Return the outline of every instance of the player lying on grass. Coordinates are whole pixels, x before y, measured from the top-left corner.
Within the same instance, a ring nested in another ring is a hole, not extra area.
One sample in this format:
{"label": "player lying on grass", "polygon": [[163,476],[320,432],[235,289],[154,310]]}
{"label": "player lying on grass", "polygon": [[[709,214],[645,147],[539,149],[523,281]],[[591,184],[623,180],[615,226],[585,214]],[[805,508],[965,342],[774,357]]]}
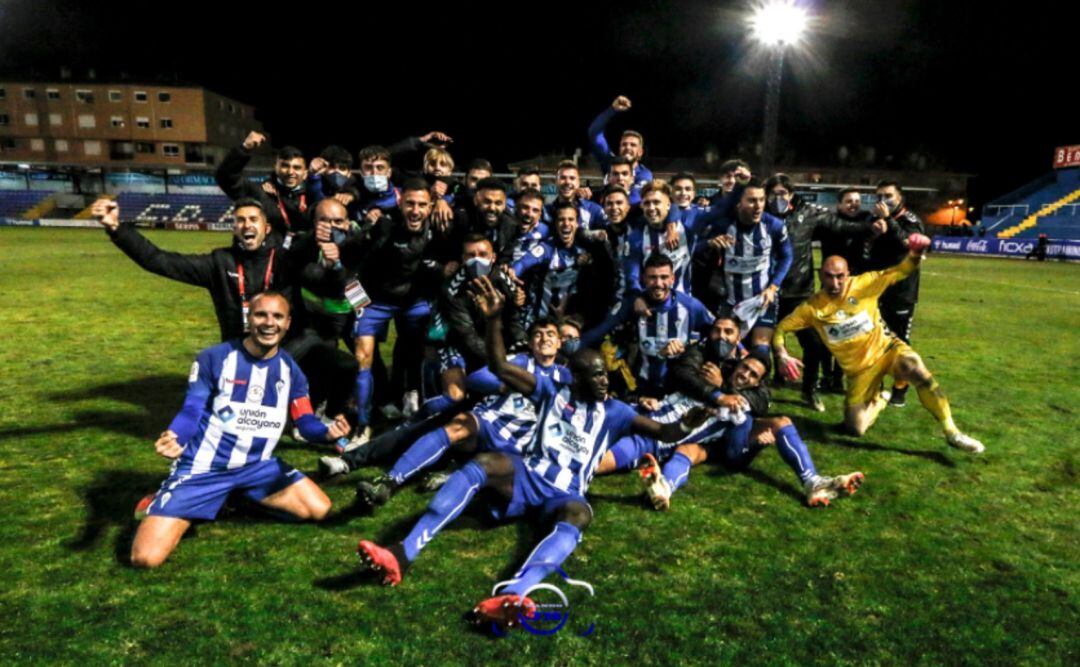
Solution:
{"label": "player lying on grass", "polygon": [[572,384],[564,385],[541,373],[531,373],[507,361],[499,318],[503,299],[485,278],[476,301],[487,318],[486,340],[490,369],[510,388],[526,396],[536,405],[540,419],[534,440],[523,453],[483,452],[450,476],[403,542],[384,548],[364,539],[357,549],[367,566],[382,575],[384,584],[396,585],[423,548],[442,529],[461,514],[480,489],[492,489],[505,501],[491,510],[497,518],[521,517],[529,507],[538,509],[543,518],[554,520],[554,529],[537,546],[501,594],[483,601],[474,610],[474,620],[514,626],[520,614],[531,614],[535,607],[527,594],[571,554],[592,518],[592,509],[584,496],[598,462],[610,443],[634,432],[667,442],[676,441],[705,422],[710,413],[701,407],[690,411],[679,420],[664,425],[636,413],[625,403],[608,397],[608,378],[601,355],[593,350],[580,350],[571,360]]}
{"label": "player lying on grass", "polygon": [[[422,435],[400,456],[385,476],[358,484],[357,495],[361,502],[369,507],[381,506],[408,481],[412,479],[421,471],[437,463],[450,447],[466,453],[501,451],[520,453],[534,438],[538,416],[535,405],[521,393],[507,391],[493,375],[494,392],[472,410],[459,413],[445,426]],[[555,363],[561,344],[558,323],[544,317],[530,325],[529,340],[530,353],[513,355],[508,362],[529,372],[545,375],[562,384],[570,383],[570,373],[565,367]],[[320,469],[326,474],[344,474],[352,470],[347,456],[342,458],[324,457],[320,462]],[[482,369],[475,372],[491,375],[490,371]]]}
{"label": "player lying on grass", "polygon": [[887,288],[917,271],[930,240],[921,234],[914,234],[909,239],[909,254],[899,265],[886,270],[869,272],[852,277],[845,259],[838,256],[828,257],[823,263],[820,273],[823,288],[798,307],[779,324],[772,343],[787,376],[798,378],[803,363],[787,354],[784,335],[812,326],[842,368],[846,376],[845,424],[854,435],[861,436],[869,429],[889,400],[889,394],[881,390],[886,375],[915,386],[921,403],[942,425],[949,445],[970,453],[981,453],[985,449],[982,443],[961,432],[953,421],[948,400],[918,354],[885,327],[879,314],[878,299]]}
{"label": "player lying on grass", "polygon": [[[657,510],[669,510],[672,494],[688,482],[691,467],[707,461],[718,461],[733,469],[744,469],[766,446],[775,445],[778,453],[799,478],[810,506],[826,505],[841,494],[853,494],[860,486],[864,476],[859,472],[833,477],[818,475],[809,451],[789,418],[783,417],[766,417],[768,394],[762,383],[769,373],[770,359],[756,351],[741,360],[728,360],[717,373],[723,374],[718,384],[720,413],[676,443],[662,443],[653,438],[637,435],[622,438],[606,452],[598,469],[598,474],[633,468],[642,463],[641,472],[647,496]],[[701,402],[681,394],[673,394],[660,401],[646,399],[641,402],[646,415],[662,423],[674,420]]]}
{"label": "player lying on grass", "polygon": [[132,544],[131,561],[135,567],[157,567],[167,559],[194,520],[214,520],[229,494],[236,491],[287,519],[320,520],[330,511],[331,501],[314,482],[272,455],[289,415],[307,441],[334,440],[349,433],[349,424],[340,414],[328,428],[312,414],[306,379],[294,360],[279,347],[290,324],[289,302],[278,292],[264,292],[251,300],[248,337],[229,341],[201,351],[191,369],[184,406],[155,444],[158,454],[175,460],[169,476],[155,495],[146,497],[137,509],[146,513]]}

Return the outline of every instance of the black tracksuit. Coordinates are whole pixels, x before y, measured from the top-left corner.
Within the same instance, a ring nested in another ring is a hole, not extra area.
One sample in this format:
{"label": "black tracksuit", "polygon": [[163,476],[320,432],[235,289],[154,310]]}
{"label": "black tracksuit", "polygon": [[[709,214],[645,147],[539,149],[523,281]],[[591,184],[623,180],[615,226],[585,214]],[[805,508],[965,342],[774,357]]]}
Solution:
{"label": "black tracksuit", "polygon": [[[488,365],[485,344],[486,319],[475,303],[468,288],[469,280],[463,267],[444,283],[440,295],[437,314],[447,326],[446,342],[455,348],[465,361],[467,373]],[[516,313],[514,298],[517,287],[505,274],[501,266],[496,266],[489,275],[493,286],[503,294],[506,303],[501,315],[507,351],[522,350],[527,336]]]}
{"label": "black tracksuit", "polygon": [[[749,404],[751,414],[756,417],[764,416],[769,412],[770,394],[768,388],[763,384],[753,388],[737,391],[732,388],[731,384],[735,369],[740,361],[736,359],[717,359],[706,345],[692,345],[680,357],[669,364],[666,384],[669,391],[678,392],[709,405],[716,405],[715,397],[718,391],[723,394],[738,394],[745,398]],[[700,371],[706,360],[720,366],[725,385],[719,389],[702,378]]]}
{"label": "black tracksuit", "polygon": [[[924,225],[919,218],[905,207],[899,209],[887,219],[888,228],[886,232],[867,243],[865,255],[865,271],[883,270],[899,264],[909,254],[905,243],[910,234],[925,233]],[[879,307],[882,318],[889,329],[903,341],[910,342],[910,334],[914,311],[918,300],[919,278],[921,272],[915,271],[911,275],[890,287],[884,292],[879,301]]]}
{"label": "black tracksuit", "polygon": [[316,203],[307,191],[307,181],[303,182],[294,190],[287,190],[272,174],[268,181],[274,185],[276,196],[272,196],[264,191],[261,185],[251,181],[244,175],[243,170],[251,160],[252,154],[241,146],[231,149],[215,171],[215,178],[218,185],[230,199],[253,198],[262,204],[268,221],[275,232],[283,237],[288,234],[313,230],[313,226],[310,214]]}

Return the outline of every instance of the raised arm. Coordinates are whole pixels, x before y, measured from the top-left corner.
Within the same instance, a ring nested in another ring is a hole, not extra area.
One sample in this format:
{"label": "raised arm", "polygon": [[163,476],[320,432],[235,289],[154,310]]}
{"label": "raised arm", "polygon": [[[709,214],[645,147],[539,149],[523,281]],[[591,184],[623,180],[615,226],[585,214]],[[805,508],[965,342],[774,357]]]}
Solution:
{"label": "raised arm", "polygon": [[474,301],[486,319],[486,346],[489,369],[505,384],[511,389],[530,397],[536,390],[537,380],[533,374],[508,362],[502,331],[501,313],[504,303],[502,295],[494,286],[488,277],[484,276],[475,280],[472,284],[475,291]]}
{"label": "raised arm", "polygon": [[630,100],[624,96],[618,96],[611,105],[595,118],[588,128],[588,139],[590,148],[601,165],[603,172],[607,171],[610,165],[611,153],[604,131],[608,122],[619,112],[628,110],[631,105]]}
{"label": "raised arm", "polygon": [[248,196],[257,196],[257,188],[244,178],[243,171],[251,159],[251,152],[263,145],[266,141],[266,136],[258,132],[252,131],[247,136],[241,146],[231,149],[215,171],[215,179],[219,187],[229,198],[234,200]]}

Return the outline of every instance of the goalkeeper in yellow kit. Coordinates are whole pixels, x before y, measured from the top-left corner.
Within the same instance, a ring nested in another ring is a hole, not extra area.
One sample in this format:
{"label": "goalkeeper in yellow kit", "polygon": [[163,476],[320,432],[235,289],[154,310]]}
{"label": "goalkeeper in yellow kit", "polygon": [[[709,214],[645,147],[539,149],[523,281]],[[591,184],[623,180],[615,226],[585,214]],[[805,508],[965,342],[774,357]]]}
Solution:
{"label": "goalkeeper in yellow kit", "polygon": [[845,424],[855,434],[860,436],[868,430],[889,400],[888,392],[881,391],[885,375],[908,382],[916,388],[920,401],[943,427],[949,445],[970,453],[984,452],[983,444],[959,431],[952,419],[949,402],[917,352],[886,329],[879,315],[878,298],[891,285],[905,278],[918,269],[930,239],[916,233],[909,240],[909,254],[900,265],[851,277],[845,258],[833,255],[824,261],[820,271],[822,288],[780,322],[774,334],[773,345],[780,363],[789,375],[797,376],[802,364],[787,353],[784,335],[812,326],[845,372],[847,383],[845,406]]}

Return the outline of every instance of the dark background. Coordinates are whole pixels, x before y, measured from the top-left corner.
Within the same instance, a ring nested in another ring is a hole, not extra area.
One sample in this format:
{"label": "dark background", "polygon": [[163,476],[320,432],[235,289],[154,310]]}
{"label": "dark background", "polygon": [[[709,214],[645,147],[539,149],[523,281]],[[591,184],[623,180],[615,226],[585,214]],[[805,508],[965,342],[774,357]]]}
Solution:
{"label": "dark background", "polygon": [[[458,162],[481,155],[497,167],[541,153],[584,147],[587,123],[618,94],[628,94],[635,107],[612,128],[632,127],[645,133],[649,153],[666,156],[699,156],[711,145],[724,159],[760,139],[764,90],[762,58],[748,43],[744,1],[680,2],[371,3],[299,2],[289,9],[269,9],[266,3],[189,2],[87,3],[52,0],[0,1],[0,67],[7,78],[56,78],[61,66],[70,67],[78,80],[92,67],[102,81],[125,73],[130,79],[194,82],[255,105],[276,145],[291,143],[313,152],[332,142],[354,149],[437,128],[453,135]],[[889,156],[900,163],[916,152],[932,167],[976,174],[971,193],[975,202],[1000,195],[1050,170],[1053,147],[1080,142],[1075,110],[1076,22],[1065,15],[1067,4],[919,0],[807,2],[819,19],[805,49],[789,56],[783,77],[779,152],[802,166],[835,164],[838,146],[875,147],[879,163]]]}

